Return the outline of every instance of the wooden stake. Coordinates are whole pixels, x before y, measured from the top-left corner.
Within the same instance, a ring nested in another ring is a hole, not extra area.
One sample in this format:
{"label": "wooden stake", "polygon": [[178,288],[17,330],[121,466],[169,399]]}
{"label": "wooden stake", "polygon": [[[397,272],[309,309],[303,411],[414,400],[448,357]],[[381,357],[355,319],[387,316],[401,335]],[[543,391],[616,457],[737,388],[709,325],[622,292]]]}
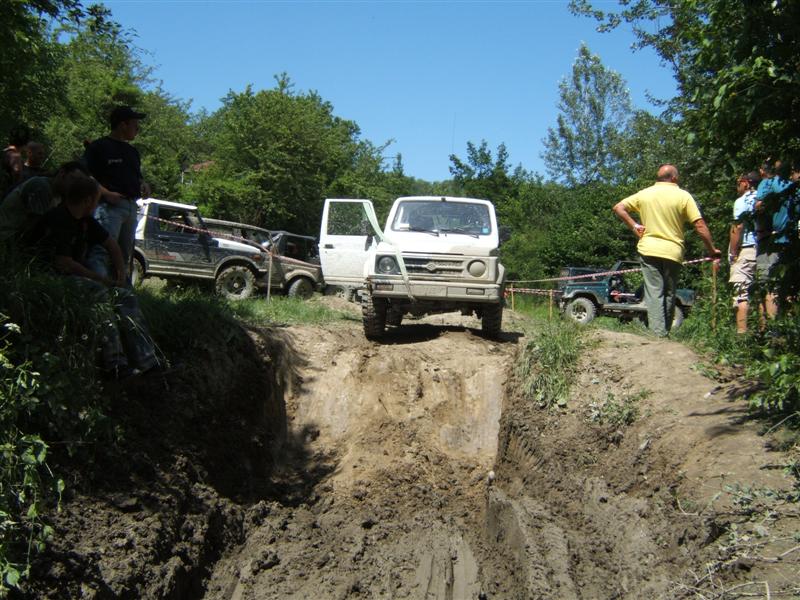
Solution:
{"label": "wooden stake", "polygon": [[549,292],[549,319],[552,320],[553,314],[553,297],[554,299],[553,292],[552,288]]}
{"label": "wooden stake", "polygon": [[272,253],[270,250],[269,254],[268,271],[267,294],[267,301],[270,302],[271,292],[271,286],[273,259]]}
{"label": "wooden stake", "polygon": [[712,263],[712,331],[716,331],[717,311],[717,274],[719,267],[719,262],[715,260]]}

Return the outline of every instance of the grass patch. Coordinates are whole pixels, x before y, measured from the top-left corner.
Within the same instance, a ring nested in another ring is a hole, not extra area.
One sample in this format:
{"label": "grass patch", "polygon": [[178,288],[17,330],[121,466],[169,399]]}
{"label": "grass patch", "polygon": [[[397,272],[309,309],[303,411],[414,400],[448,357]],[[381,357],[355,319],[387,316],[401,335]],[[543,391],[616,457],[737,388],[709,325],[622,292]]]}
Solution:
{"label": "grass patch", "polygon": [[274,296],[268,301],[264,298],[255,298],[229,304],[230,310],[235,317],[247,322],[257,324],[285,324],[289,325],[302,324],[325,324],[343,320],[360,321],[360,317],[347,312],[329,308],[322,303],[320,297],[316,297],[306,300],[280,296]]}
{"label": "grass patch", "polygon": [[639,416],[639,402],[651,394],[651,390],[641,390],[634,394],[625,394],[621,398],[617,398],[613,393],[609,392],[606,399],[602,401],[593,401],[590,405],[589,419],[600,424],[606,424],[615,427],[620,427],[633,424]]}
{"label": "grass patch", "polygon": [[580,326],[563,318],[543,321],[537,321],[531,331],[527,332],[527,342],[521,354],[516,367],[516,374],[521,379],[524,396],[543,407],[566,406],[570,388],[575,379],[578,357],[583,346]]}

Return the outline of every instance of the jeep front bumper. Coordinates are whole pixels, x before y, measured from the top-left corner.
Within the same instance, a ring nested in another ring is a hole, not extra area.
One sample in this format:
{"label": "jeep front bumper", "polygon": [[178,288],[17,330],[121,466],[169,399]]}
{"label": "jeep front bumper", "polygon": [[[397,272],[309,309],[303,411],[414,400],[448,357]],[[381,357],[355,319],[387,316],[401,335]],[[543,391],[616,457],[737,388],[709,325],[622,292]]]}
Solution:
{"label": "jeep front bumper", "polygon": [[402,279],[371,277],[367,281],[367,288],[374,297],[405,299],[411,299],[422,301],[438,301],[472,303],[499,303],[502,299],[502,286],[495,284],[456,282],[445,283],[438,281],[411,280],[407,285]]}

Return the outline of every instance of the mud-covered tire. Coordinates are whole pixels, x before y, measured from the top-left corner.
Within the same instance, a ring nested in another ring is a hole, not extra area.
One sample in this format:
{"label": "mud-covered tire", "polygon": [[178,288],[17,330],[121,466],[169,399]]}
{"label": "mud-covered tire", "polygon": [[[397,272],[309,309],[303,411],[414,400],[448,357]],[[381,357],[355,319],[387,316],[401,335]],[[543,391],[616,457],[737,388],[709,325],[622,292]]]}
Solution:
{"label": "mud-covered tire", "polygon": [[216,292],[222,296],[229,300],[241,300],[249,298],[255,293],[255,276],[250,269],[245,266],[238,265],[228,267],[222,270],[217,277],[215,283]]}
{"label": "mud-covered tire", "polygon": [[385,299],[379,298],[372,298],[367,296],[362,303],[362,318],[365,336],[371,340],[375,340],[379,339],[384,335],[385,331],[387,316],[387,303]]}
{"label": "mud-covered tire", "polygon": [[674,308],[674,312],[671,327],[671,331],[674,331],[680,328],[685,318],[685,314],[684,309],[680,306],[676,304]]}
{"label": "mud-covered tire", "polygon": [[310,298],[313,294],[314,289],[311,281],[304,277],[300,277],[291,282],[287,292],[287,296],[295,298],[305,299]]}
{"label": "mud-covered tire", "polygon": [[587,298],[580,297],[574,299],[567,304],[565,312],[571,319],[580,324],[585,325],[591,322],[596,317],[596,307],[594,303]]}
{"label": "mud-covered tire", "polygon": [[134,287],[140,285],[143,281],[145,277],[145,267],[142,261],[138,256],[134,256],[132,263],[131,278],[131,285]]}
{"label": "mud-covered tire", "polygon": [[397,327],[401,325],[403,317],[403,312],[397,309],[389,309],[387,312],[387,325]]}
{"label": "mud-covered tire", "polygon": [[482,308],[481,325],[482,332],[486,337],[493,338],[498,338],[501,332],[503,308],[502,304],[498,303],[496,304],[488,304]]}

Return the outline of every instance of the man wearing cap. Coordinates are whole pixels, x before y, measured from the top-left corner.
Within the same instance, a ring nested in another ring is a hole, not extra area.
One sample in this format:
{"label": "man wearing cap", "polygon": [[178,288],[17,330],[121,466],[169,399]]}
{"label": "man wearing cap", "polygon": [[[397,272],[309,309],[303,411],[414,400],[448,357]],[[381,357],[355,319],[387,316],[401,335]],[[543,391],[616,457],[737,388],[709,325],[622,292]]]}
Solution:
{"label": "man wearing cap", "polygon": [[[692,196],[678,186],[679,177],[677,168],[669,163],[659,166],[656,183],[619,202],[613,207],[613,211],[635,234],[639,239],[637,247],[640,257],[644,282],[644,298],[647,310],[649,328],[658,336],[668,336],[673,319],[677,282],[684,250],[684,225],[690,222],[701,238],[710,256],[718,259],[721,253],[714,245],[710,232]],[[630,212],[638,213],[642,222],[638,223],[630,216]]]}
{"label": "man wearing cap", "polygon": [[[139,121],[147,115],[134,111],[130,106],[121,106],[114,109],[110,116],[111,133],[87,145],[84,157],[89,171],[101,185],[102,200],[96,209],[95,218],[120,246],[126,267],[129,268],[132,257],[137,217],[136,201],[141,195],[142,180],[140,154],[130,143],[139,133]],[[87,266],[104,277],[110,277],[109,255],[102,246],[94,246],[87,260]]]}
{"label": "man wearing cap", "polygon": [[760,175],[756,172],[752,172],[739,177],[737,181],[737,191],[739,195],[733,206],[733,224],[730,231],[729,245],[730,281],[734,286],[735,294],[733,302],[736,313],[736,323],[737,333],[744,334],[747,330],[747,317],[749,305],[749,289],[753,281],[756,268],[756,256],[755,215],[756,189],[760,181]]}

